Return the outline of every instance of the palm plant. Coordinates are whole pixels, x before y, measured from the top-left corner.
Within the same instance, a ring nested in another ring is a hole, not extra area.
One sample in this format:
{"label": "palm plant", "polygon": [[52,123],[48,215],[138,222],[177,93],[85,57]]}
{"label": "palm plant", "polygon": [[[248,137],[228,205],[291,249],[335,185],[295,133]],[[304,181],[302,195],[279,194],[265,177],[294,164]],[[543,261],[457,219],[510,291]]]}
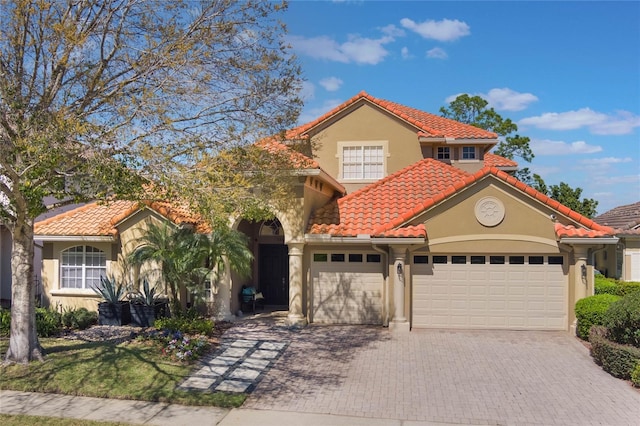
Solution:
{"label": "palm plant", "polygon": [[118,284],[115,278],[111,277],[111,278],[100,276],[100,282],[101,280],[100,286],[93,288],[94,292],[99,295],[103,298],[105,302],[115,304],[121,301],[126,292],[126,287],[121,284]]}
{"label": "palm plant", "polygon": [[147,262],[155,262],[161,265],[162,275],[170,293],[174,312],[180,312],[182,308],[179,295],[181,285],[189,286],[193,273],[203,266],[207,251],[200,247],[200,237],[188,228],[180,228],[166,222],[159,224],[150,222],[144,233],[135,243],[139,246],[130,256],[131,262],[135,265],[141,265]]}

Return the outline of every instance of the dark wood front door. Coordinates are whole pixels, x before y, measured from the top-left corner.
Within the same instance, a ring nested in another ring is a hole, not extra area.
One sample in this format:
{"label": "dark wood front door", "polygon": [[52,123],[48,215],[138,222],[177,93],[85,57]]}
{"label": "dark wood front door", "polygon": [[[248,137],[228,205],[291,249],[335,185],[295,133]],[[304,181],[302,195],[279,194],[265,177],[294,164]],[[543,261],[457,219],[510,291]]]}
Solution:
{"label": "dark wood front door", "polygon": [[289,279],[288,256],[288,247],[283,244],[260,244],[259,249],[259,270],[260,288],[265,298],[265,304],[272,305],[288,306],[289,302]]}

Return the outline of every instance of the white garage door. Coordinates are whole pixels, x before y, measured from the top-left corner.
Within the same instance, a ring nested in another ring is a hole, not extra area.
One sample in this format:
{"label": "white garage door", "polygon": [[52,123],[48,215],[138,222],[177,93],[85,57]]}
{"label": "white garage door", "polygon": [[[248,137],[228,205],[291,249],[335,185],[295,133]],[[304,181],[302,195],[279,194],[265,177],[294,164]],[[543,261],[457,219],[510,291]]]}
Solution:
{"label": "white garage door", "polygon": [[640,251],[630,251],[630,276],[628,281],[640,281]]}
{"label": "white garage door", "polygon": [[357,253],[316,252],[312,254],[311,283],[312,288],[311,297],[311,321],[319,323],[346,324],[382,324],[382,302],[383,278],[380,254],[363,252]]}
{"label": "white garage door", "polygon": [[563,330],[567,329],[568,278],[564,271],[564,258],[560,256],[523,255],[487,256],[426,256],[414,256],[412,268],[412,327],[419,328],[520,329],[545,330]]}

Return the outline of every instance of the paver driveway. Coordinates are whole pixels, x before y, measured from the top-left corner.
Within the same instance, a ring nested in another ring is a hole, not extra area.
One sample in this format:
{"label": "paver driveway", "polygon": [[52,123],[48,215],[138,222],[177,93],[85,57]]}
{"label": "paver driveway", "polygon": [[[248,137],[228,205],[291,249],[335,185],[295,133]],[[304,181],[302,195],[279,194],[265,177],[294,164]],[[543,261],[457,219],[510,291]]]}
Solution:
{"label": "paver driveway", "polygon": [[403,335],[393,334],[386,328],[362,326],[310,326],[295,330],[288,329],[276,318],[241,323],[227,332],[226,337],[253,338],[285,341],[290,345],[279,360],[265,375],[242,408],[264,409],[450,423],[517,425],[640,425],[640,392],[625,382],[610,376],[593,363],[584,345],[566,332],[470,331],[419,330]]}

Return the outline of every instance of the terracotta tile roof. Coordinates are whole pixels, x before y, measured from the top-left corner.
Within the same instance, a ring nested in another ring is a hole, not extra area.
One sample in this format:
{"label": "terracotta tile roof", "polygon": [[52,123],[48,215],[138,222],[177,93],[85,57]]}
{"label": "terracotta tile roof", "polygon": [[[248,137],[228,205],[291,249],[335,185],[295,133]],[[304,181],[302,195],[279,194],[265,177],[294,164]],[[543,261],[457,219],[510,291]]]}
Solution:
{"label": "terracotta tile roof", "polygon": [[595,217],[594,220],[599,223],[624,230],[630,230],[640,225],[640,202],[616,207],[602,214]]}
{"label": "terracotta tile roof", "polygon": [[484,156],[484,167],[511,168],[518,168],[518,163],[514,161],[498,155],[490,153],[486,153]]}
{"label": "terracotta tile roof", "polygon": [[454,195],[461,190],[489,175],[494,176],[548,206],[588,230],[601,232],[611,236],[614,229],[600,225],[554,200],[495,167],[485,167],[473,175],[433,159],[424,159],[404,169],[358,191],[330,203],[316,210],[310,220],[307,232],[311,234],[328,234],[333,236],[354,237],[360,234],[367,234],[375,237],[392,234],[401,237],[415,237],[424,235],[421,229],[404,226],[420,213]]}
{"label": "terracotta tile roof", "polygon": [[116,201],[108,204],[100,204],[96,202],[91,203],[35,223],[34,232],[36,235],[59,236],[107,236],[111,237],[117,235],[117,229],[112,225],[111,220],[115,215],[120,215],[129,210],[134,203],[127,201]]}
{"label": "terracotta tile roof", "polygon": [[367,101],[380,107],[404,121],[416,127],[419,135],[429,137],[442,137],[458,139],[497,139],[497,134],[476,127],[422,111],[393,102],[376,98],[363,91],[315,120],[297,127],[287,133],[287,138],[292,139],[306,137],[308,136],[308,131],[324,121],[336,115],[359,101]]}
{"label": "terracotta tile roof", "polygon": [[607,230],[597,230],[581,228],[577,228],[571,225],[564,225],[556,222],[555,227],[556,236],[559,238],[587,238],[610,237],[615,234],[615,230],[611,229]]}
{"label": "terracotta tile roof", "polygon": [[306,169],[319,169],[320,167],[318,163],[313,159],[299,152],[295,151],[286,145],[272,138],[266,138],[255,144],[268,152],[274,154],[289,154],[293,166],[297,168]]}
{"label": "terracotta tile roof", "polygon": [[80,207],[52,217],[36,223],[34,231],[36,235],[45,236],[85,236],[114,237],[118,234],[117,225],[121,222],[135,213],[145,206],[177,224],[185,224],[194,225],[197,232],[208,232],[209,228],[199,217],[190,212],[186,206],[157,201],[141,203],[130,201],[115,201],[104,204],[96,202],[89,203]]}

